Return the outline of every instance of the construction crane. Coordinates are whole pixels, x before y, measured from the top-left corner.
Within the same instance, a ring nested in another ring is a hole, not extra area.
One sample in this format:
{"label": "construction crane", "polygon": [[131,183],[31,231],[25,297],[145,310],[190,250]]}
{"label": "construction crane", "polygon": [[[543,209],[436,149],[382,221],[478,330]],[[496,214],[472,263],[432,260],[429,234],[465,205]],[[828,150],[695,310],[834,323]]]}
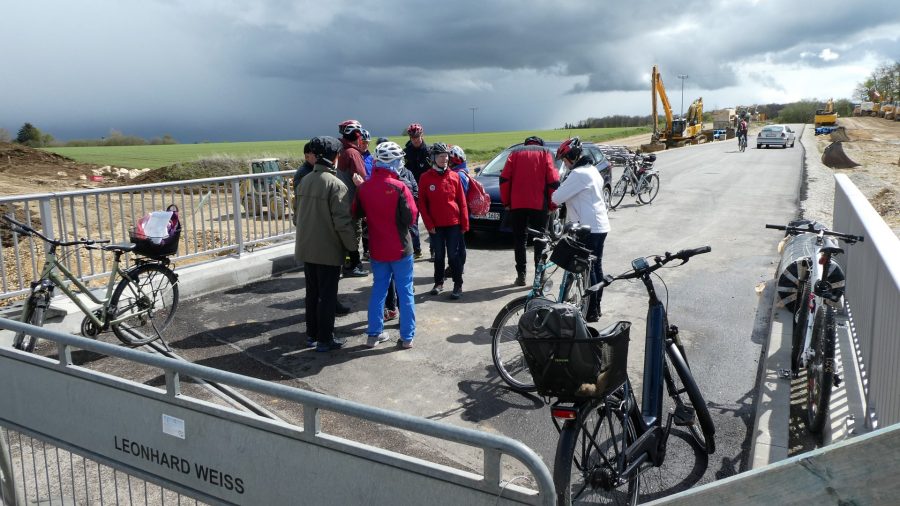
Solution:
{"label": "construction crane", "polygon": [[[646,152],[657,151],[673,147],[681,147],[687,144],[696,144],[707,141],[707,137],[702,133],[703,102],[701,97],[692,102],[685,116],[677,119],[673,118],[671,107],[658,67],[654,65],[652,69],[651,84],[651,94],[652,114],[654,126],[650,144],[642,145],[641,149]],[[661,101],[662,109],[666,119],[665,129],[659,129],[659,115],[657,107],[657,103]]]}

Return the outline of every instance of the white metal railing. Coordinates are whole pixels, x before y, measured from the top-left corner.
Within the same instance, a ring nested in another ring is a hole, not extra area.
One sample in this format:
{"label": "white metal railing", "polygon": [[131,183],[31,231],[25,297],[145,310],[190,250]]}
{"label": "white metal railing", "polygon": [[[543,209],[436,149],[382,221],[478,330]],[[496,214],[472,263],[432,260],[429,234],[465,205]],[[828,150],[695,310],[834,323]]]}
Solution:
{"label": "white metal railing", "polygon": [[[64,240],[72,240],[81,238],[108,239],[114,242],[128,242],[133,224],[148,212],[165,209],[169,204],[175,204],[179,209],[183,229],[178,254],[172,258],[179,262],[197,261],[223,254],[240,254],[249,247],[288,239],[294,235],[293,212],[292,170],[272,173],[236,176],[65,192],[14,196],[0,198],[0,213],[8,214],[40,231],[49,237]],[[0,300],[26,293],[43,263],[43,245],[38,239],[24,240],[4,229],[0,243]],[[82,248],[61,248],[58,252],[63,263],[83,281],[107,277],[111,265],[111,257],[107,252],[86,250]],[[269,184],[277,179],[284,179],[281,184]]]}
{"label": "white metal railing", "polygon": [[864,236],[865,240],[845,249],[846,253],[838,258],[844,269],[847,279],[845,296],[853,336],[859,349],[859,366],[865,394],[866,426],[870,430],[900,422],[900,369],[897,365],[900,361],[900,240],[846,175],[835,175],[834,230]]}

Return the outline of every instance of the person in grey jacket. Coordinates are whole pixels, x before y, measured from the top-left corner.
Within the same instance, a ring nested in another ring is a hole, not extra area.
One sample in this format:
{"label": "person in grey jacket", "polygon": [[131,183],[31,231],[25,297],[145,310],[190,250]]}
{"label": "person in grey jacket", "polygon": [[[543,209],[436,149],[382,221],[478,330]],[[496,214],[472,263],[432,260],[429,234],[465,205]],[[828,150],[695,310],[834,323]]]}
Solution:
{"label": "person in grey jacket", "polygon": [[295,255],[296,261],[303,262],[306,285],[306,324],[307,346],[316,346],[316,351],[323,352],[339,349],[344,343],[334,339],[334,326],[340,270],[344,262],[345,252],[355,247],[357,239],[355,235],[350,212],[351,203],[347,187],[336,175],[335,163],[342,144],[335,137],[323,136],[310,139],[311,150],[316,157],[316,163],[312,172],[303,177],[297,190],[297,222],[304,224],[296,231]]}

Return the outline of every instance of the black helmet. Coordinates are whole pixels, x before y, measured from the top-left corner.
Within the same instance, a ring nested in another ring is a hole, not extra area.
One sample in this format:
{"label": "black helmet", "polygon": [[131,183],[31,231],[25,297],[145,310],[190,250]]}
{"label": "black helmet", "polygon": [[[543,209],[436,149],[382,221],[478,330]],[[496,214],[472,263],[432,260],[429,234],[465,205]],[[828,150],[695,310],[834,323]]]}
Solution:
{"label": "black helmet", "polygon": [[567,140],[562,143],[557,150],[556,155],[556,159],[567,159],[574,162],[579,159],[583,151],[582,144],[579,137],[575,137]]}
{"label": "black helmet", "polygon": [[311,152],[315,155],[317,159],[325,158],[332,161],[341,149],[342,145],[338,139],[330,136],[318,136],[311,139],[309,143],[311,148]]}
{"label": "black helmet", "polygon": [[389,139],[384,137],[379,137],[377,140],[376,146],[385,142],[389,142]]}
{"label": "black helmet", "polygon": [[524,142],[525,147],[526,146],[533,145],[544,146],[544,140],[541,138],[537,136],[531,136],[527,138],[526,138]]}
{"label": "black helmet", "polygon": [[432,158],[440,154],[444,153],[448,154],[450,153],[450,149],[448,145],[444,143],[440,142],[434,142],[430,147],[429,151]]}

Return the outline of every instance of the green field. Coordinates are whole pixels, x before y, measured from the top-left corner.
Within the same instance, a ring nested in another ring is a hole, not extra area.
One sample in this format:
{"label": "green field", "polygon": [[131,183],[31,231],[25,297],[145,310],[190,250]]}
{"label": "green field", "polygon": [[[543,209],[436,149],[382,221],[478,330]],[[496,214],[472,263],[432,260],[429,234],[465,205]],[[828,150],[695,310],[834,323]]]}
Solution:
{"label": "green field", "polygon": [[[289,141],[274,141],[132,146],[46,148],[46,150],[71,158],[79,162],[133,168],[157,168],[181,162],[190,162],[209,158],[224,157],[245,159],[261,157],[301,158],[304,140]],[[462,146],[471,161],[486,161],[510,145],[521,142],[528,136],[536,135],[548,140],[561,140],[577,134],[585,141],[606,142],[615,139],[650,132],[650,127],[631,127],[627,128],[612,128],[563,130],[492,132],[472,134],[425,135],[427,142],[443,142]],[[390,139],[403,145],[408,138],[391,135]]]}

